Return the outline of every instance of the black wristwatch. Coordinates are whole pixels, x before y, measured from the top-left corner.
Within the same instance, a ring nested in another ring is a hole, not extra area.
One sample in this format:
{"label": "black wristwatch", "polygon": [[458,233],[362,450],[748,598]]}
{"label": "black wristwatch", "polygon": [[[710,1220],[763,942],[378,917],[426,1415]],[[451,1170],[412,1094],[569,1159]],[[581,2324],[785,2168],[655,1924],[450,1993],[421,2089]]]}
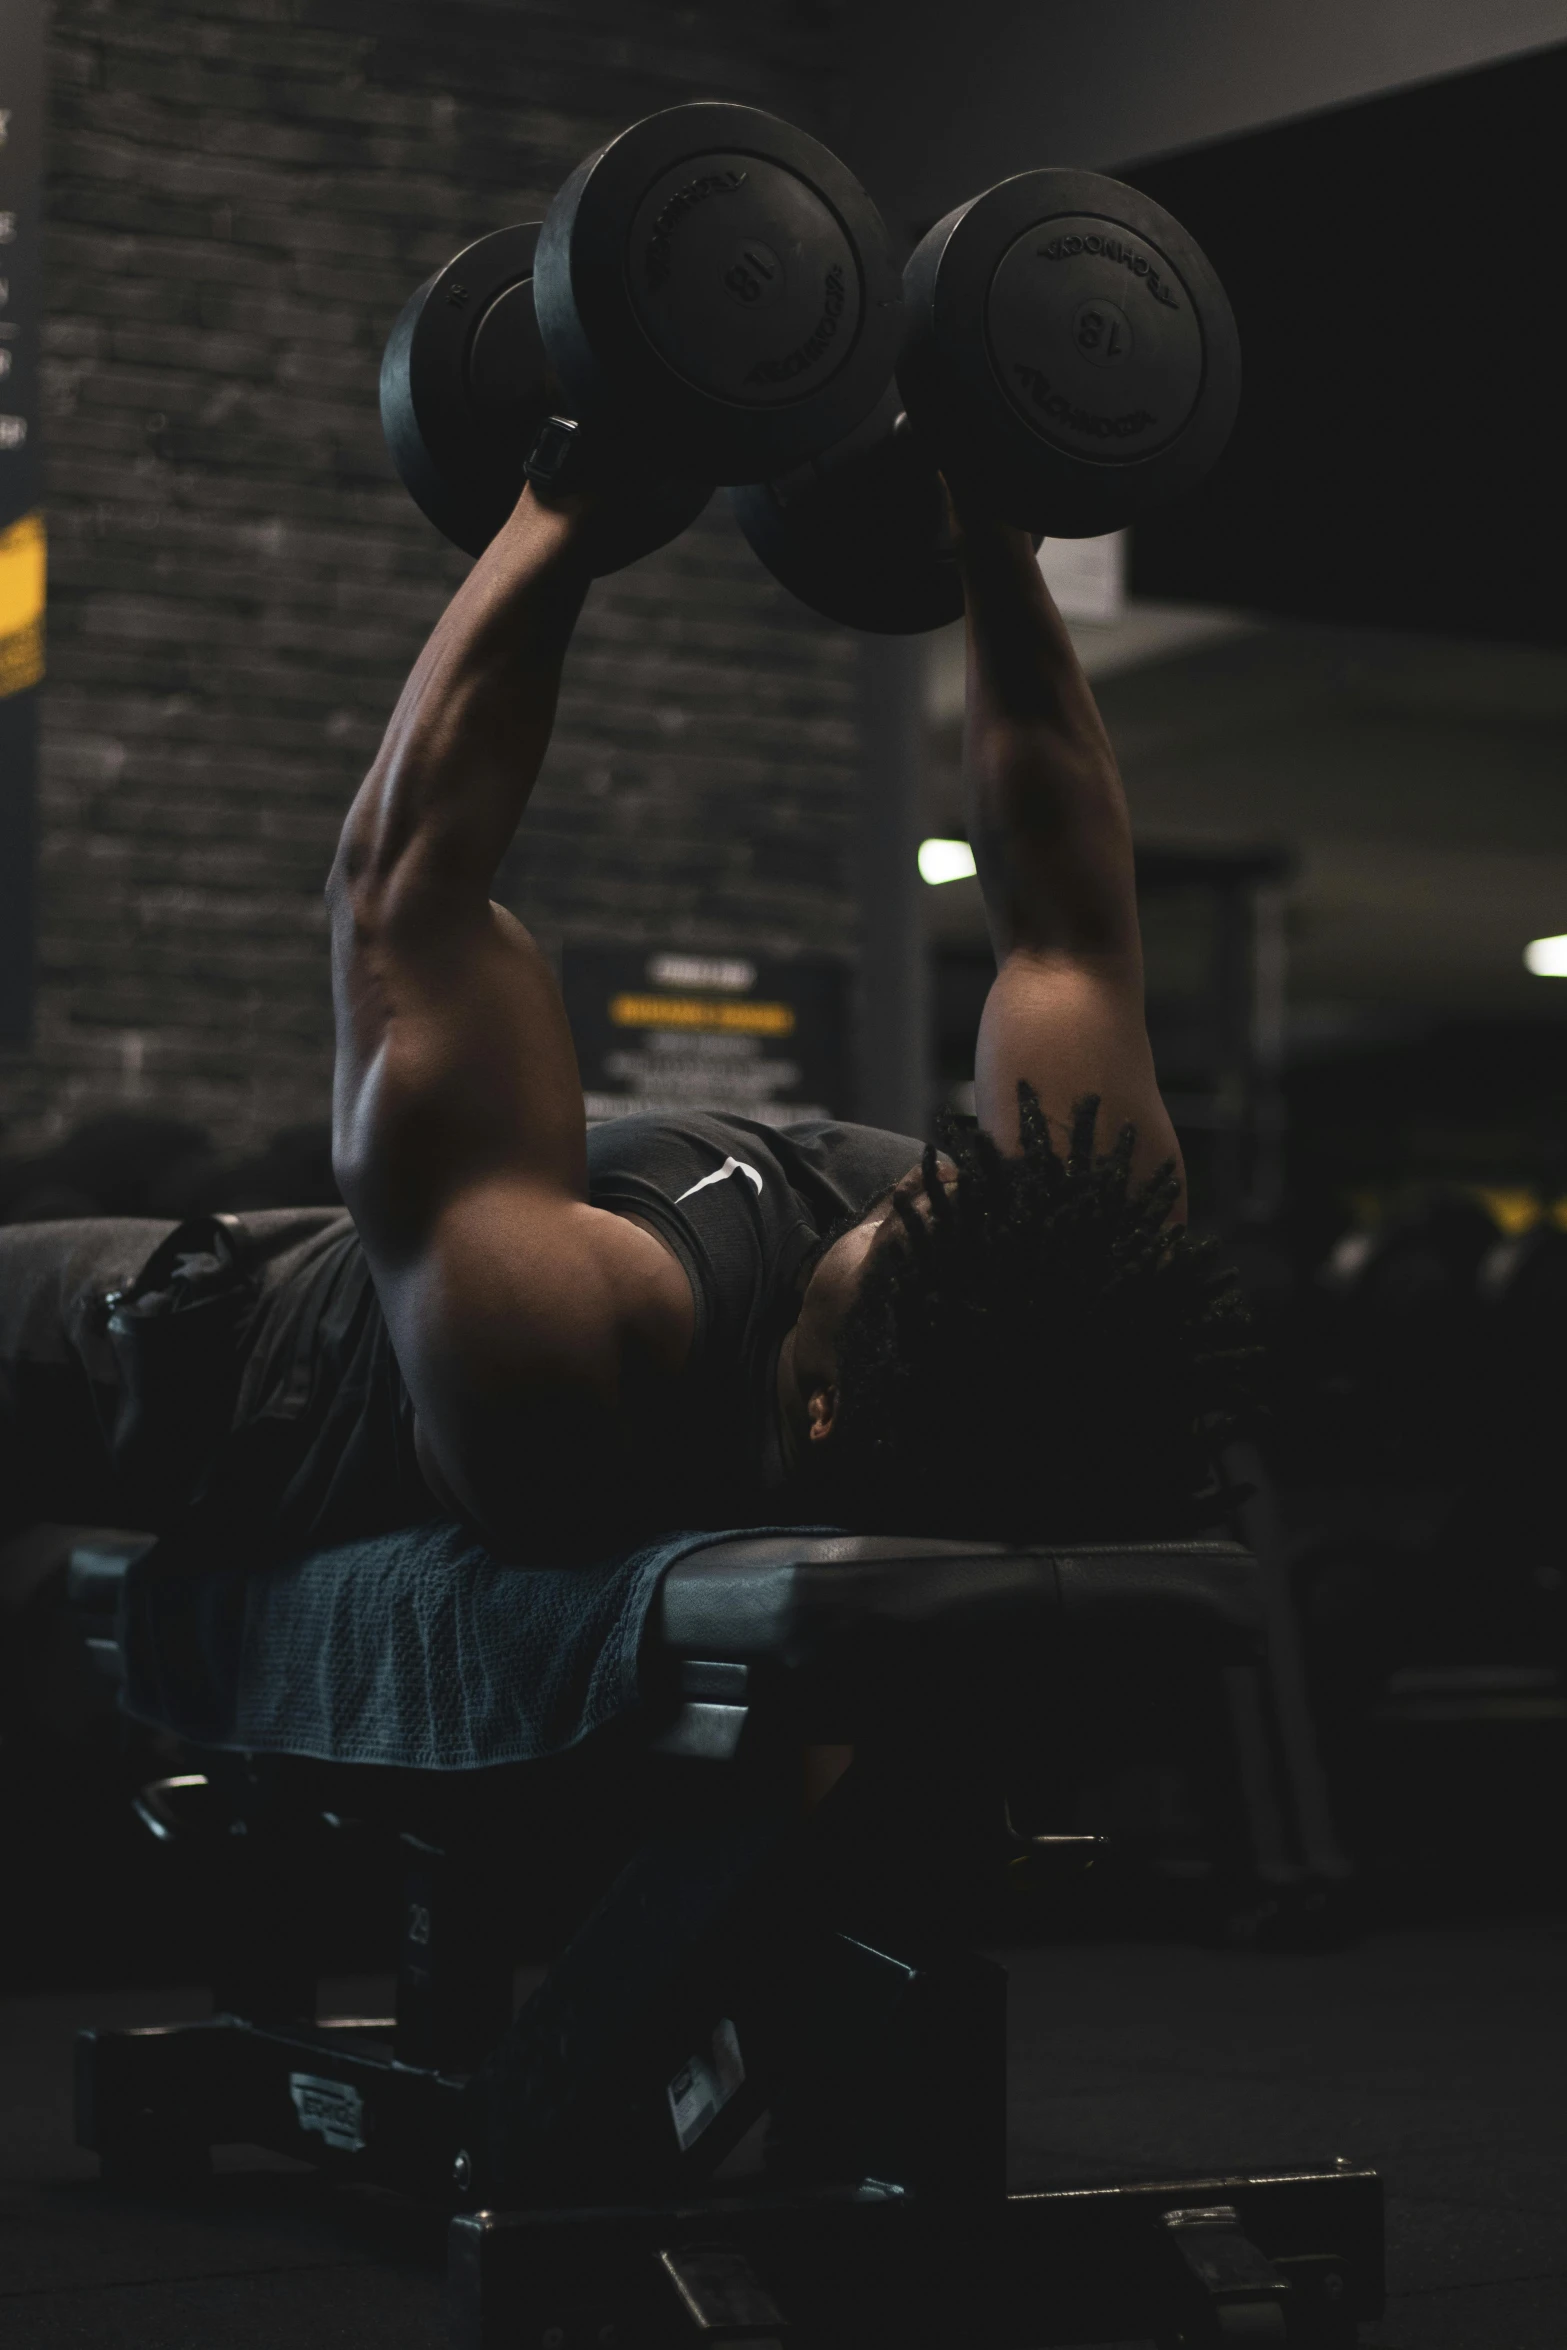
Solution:
{"label": "black wristwatch", "polygon": [[569,495],[586,486],[588,468],[581,427],[571,418],[551,416],[541,426],[526,461],[525,471],[528,481],[544,495]]}

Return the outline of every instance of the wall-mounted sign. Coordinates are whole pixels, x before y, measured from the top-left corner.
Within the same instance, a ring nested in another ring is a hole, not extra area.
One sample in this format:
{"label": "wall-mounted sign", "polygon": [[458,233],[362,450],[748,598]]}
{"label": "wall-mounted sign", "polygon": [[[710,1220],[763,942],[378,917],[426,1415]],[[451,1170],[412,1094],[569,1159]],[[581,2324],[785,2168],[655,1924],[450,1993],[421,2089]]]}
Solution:
{"label": "wall-mounted sign", "polygon": [[846,974],[843,965],[826,959],[775,960],[697,950],[568,946],[563,953],[562,989],[576,1044],[589,1122],[642,1112],[725,1111],[774,1125],[847,1114],[848,1043]]}
{"label": "wall-mounted sign", "polygon": [[30,1030],[33,965],[33,850],[38,687],[44,671],[45,551],[37,441],[37,354],[39,330],[42,179],[44,0],[0,0],[0,1043],[24,1043]]}

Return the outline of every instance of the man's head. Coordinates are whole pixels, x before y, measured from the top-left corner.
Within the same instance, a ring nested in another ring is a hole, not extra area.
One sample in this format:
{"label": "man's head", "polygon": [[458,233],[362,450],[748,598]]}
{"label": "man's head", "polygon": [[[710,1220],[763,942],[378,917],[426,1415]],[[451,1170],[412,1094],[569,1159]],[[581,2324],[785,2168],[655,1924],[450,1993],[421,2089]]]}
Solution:
{"label": "man's head", "polygon": [[1250,1357],[1243,1301],[1212,1247],[1167,1222],[1179,1188],[1173,1164],[1134,1187],[1129,1127],[1106,1155],[1095,1155],[1096,1098],[1077,1103],[1065,1156],[1056,1152],[1036,1096],[1020,1085],[1020,1152],[1005,1157],[982,1130],[953,1130],[947,1156],[934,1152],[817,1260],[780,1370],[784,1422],[816,1515],[870,1528],[1003,1539],[1177,1535],[1213,1516],[1214,1458],[1242,1405]]}

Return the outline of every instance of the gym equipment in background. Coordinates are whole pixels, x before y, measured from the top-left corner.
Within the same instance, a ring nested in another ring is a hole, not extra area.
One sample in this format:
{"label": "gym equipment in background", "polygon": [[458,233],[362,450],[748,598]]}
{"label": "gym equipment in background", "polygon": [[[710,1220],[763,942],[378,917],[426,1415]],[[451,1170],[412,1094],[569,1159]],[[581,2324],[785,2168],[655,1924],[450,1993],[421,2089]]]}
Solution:
{"label": "gym equipment in background", "polygon": [[1239,403],[1240,359],[1234,319],[1220,283],[1197,245],[1167,212],[1136,191],[1094,173],[1044,169],[1008,180],[950,213],[923,238],[904,274],[907,320],[897,390],[858,433],[789,473],[733,492],[738,521],[758,556],[795,595],[828,617],[868,630],[909,634],[959,618],[964,604],[937,466],[998,518],[1042,536],[1101,536],[1197,485],[1225,447]]}
{"label": "gym equipment in background", "polygon": [[[543,424],[561,402],[552,380],[536,316],[533,275],[541,223],[527,222],[496,230],[470,245],[423,283],[404,308],[387,343],[379,379],[383,432],[398,472],[420,510],[447,538],[470,554],[480,554],[507,519],[522,491],[526,461]],[[651,473],[628,482],[623,496],[595,520],[592,568],[600,575],[621,568],[679,535],[709,501],[711,484]]]}

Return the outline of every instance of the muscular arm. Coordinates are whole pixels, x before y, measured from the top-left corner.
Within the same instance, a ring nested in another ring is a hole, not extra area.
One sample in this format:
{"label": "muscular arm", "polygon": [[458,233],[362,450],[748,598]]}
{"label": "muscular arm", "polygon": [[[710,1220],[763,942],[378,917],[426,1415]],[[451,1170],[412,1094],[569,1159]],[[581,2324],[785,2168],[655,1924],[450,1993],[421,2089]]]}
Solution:
{"label": "muscular arm", "polygon": [[649,1234],[586,1203],[584,1104],[565,1013],[546,962],[522,926],[489,901],[494,874],[524,809],[549,741],[565,650],[588,583],[573,517],[538,506],[526,491],[515,515],[470,573],[420,656],[346,822],[329,888],[337,1045],[333,1161],[362,1237],[419,1419],[421,1453],[434,1482],[500,1542],[541,1526],[540,1507],[578,1458],[597,1457],[603,1499],[631,1393],[677,1368],[689,1342],[691,1303],[683,1274]]}
{"label": "muscular arm", "polygon": [[982,1018],[976,1058],[976,1107],[981,1123],[1008,1149],[1017,1145],[1017,1081],[1027,1079],[1058,1128],[1084,1093],[1101,1095],[1101,1148],[1127,1120],[1138,1127],[1137,1169],[1145,1174],[1180,1151],[1157,1084],[1145,1022],[1142,963],[1129,818],[1115,758],[1089,686],[1025,535],[968,513],[957,507],[967,613],[966,782],[969,828],[998,967]]}

